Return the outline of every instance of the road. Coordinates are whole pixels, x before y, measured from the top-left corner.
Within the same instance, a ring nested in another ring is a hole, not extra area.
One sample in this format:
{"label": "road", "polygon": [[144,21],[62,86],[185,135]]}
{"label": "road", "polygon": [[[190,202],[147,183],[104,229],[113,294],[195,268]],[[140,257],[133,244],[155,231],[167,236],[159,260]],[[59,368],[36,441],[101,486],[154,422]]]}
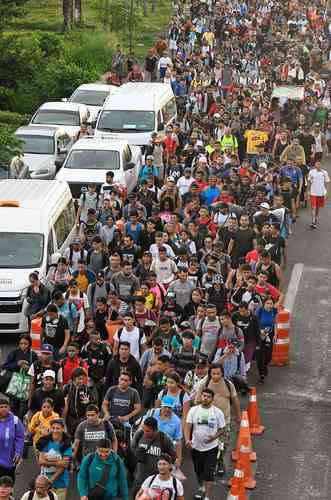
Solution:
{"label": "road", "polygon": [[[309,227],[309,210],[302,210],[289,243],[289,251],[286,278],[289,283],[293,271],[299,282],[296,294],[292,294],[293,311],[291,325],[291,364],[287,367],[273,367],[264,386],[258,388],[258,400],[262,419],[266,429],[264,435],[253,439],[258,458],[256,475],[257,487],[250,495],[250,499],[259,500],[326,500],[331,498],[329,491],[331,480],[331,432],[330,428],[331,416],[331,366],[330,362],[331,344],[329,337],[331,318],[331,307],[329,307],[329,295],[331,288],[331,200],[321,215],[320,230],[314,230]],[[28,488],[28,484],[36,474],[36,466],[30,449],[30,459],[22,465],[18,473],[16,493],[18,498]],[[188,477],[185,486],[187,500],[191,500],[196,486],[192,467],[184,468]],[[213,500],[226,499],[227,489],[219,481],[216,486]],[[2,357],[14,346],[14,340],[9,337],[2,337]],[[77,499],[74,486],[70,496],[72,500]],[[251,382],[255,383],[253,374]]]}

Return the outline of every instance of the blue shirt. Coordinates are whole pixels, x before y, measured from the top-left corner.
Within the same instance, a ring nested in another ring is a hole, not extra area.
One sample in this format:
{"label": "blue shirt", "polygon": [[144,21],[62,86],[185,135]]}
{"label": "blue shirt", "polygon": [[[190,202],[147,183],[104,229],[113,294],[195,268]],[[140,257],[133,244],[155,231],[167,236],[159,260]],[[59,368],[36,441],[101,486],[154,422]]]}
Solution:
{"label": "blue shirt", "polygon": [[212,204],[221,193],[220,189],[216,186],[208,186],[201,194],[201,196],[204,204],[206,204],[209,206]]}
{"label": "blue shirt", "polygon": [[264,329],[268,328],[273,329],[277,313],[277,309],[275,308],[274,308],[270,311],[268,311],[262,307],[256,311],[256,314],[259,320],[260,326],[263,330]]}
{"label": "blue shirt", "polygon": [[126,230],[126,233],[130,235],[132,238],[135,244],[137,244],[139,239],[139,236],[141,232],[143,227],[141,223],[137,223],[136,226],[137,227],[133,230],[130,222],[127,222],[125,226]]}
{"label": "blue shirt", "polygon": [[161,418],[160,414],[161,408],[156,408],[151,411],[151,413],[148,413],[145,418],[148,416],[153,416],[157,420],[158,424],[158,430],[168,435],[173,441],[177,441],[182,439],[182,431],[181,420],[178,416],[173,413],[169,419],[165,420]]}
{"label": "blue shirt", "polygon": [[292,182],[292,185],[294,185],[298,188],[299,183],[303,176],[300,168],[294,168],[287,166],[283,166],[280,171],[280,176],[282,180],[285,177],[290,177]]}
{"label": "blue shirt", "polygon": [[[61,443],[53,442],[51,439],[47,444],[41,451],[45,453],[50,457],[60,460],[66,457],[72,458],[72,449],[70,445],[62,454],[60,450]],[[69,472],[66,468],[63,473],[54,481],[53,486],[55,489],[60,488],[67,488],[69,485]],[[41,474],[46,475],[50,479],[54,474],[57,468],[46,466],[41,466]]]}
{"label": "blue shirt", "polygon": [[158,177],[158,171],[156,167],[152,165],[152,166],[147,165],[143,165],[140,171],[139,176],[139,182],[141,182],[143,180],[147,180],[149,177],[151,175],[155,177]]}
{"label": "blue shirt", "polygon": [[76,305],[73,303],[68,304],[66,301],[62,306],[58,308],[59,313],[67,320],[69,327],[70,330],[73,331],[75,330],[76,322],[77,319],[79,314],[78,313]]}

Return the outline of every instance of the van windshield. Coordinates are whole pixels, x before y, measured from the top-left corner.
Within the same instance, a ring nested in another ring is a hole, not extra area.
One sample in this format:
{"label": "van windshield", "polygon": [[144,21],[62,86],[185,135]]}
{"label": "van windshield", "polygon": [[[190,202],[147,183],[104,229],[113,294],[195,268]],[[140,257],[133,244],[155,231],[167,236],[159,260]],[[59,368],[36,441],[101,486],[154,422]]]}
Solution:
{"label": "van windshield", "polygon": [[8,233],[0,232],[0,268],[37,268],[41,266],[43,257],[44,238],[42,234],[34,233],[20,233],[6,232]]}
{"label": "van windshield", "polygon": [[114,111],[106,110],[102,112],[98,126],[98,129],[102,131],[117,132],[133,132],[137,133],[142,132],[152,132],[155,128],[155,113],[152,111],[142,111],[112,110]]}
{"label": "van windshield", "polygon": [[76,169],[84,169],[111,170],[120,170],[120,159],[118,151],[110,150],[72,150],[65,165],[65,168]]}
{"label": "van windshield", "polygon": [[32,121],[32,123],[37,124],[55,125],[70,126],[80,126],[80,118],[79,113],[75,111],[51,110],[40,110],[35,116]]}
{"label": "van windshield", "polygon": [[109,95],[109,91],[101,91],[83,90],[79,90],[70,98],[70,102],[79,103],[92,106],[103,106],[104,102]]}
{"label": "van windshield", "polygon": [[50,155],[54,154],[54,138],[52,137],[45,136],[25,135],[21,135],[17,134],[16,137],[23,141],[22,148],[24,153],[31,154],[41,154]]}

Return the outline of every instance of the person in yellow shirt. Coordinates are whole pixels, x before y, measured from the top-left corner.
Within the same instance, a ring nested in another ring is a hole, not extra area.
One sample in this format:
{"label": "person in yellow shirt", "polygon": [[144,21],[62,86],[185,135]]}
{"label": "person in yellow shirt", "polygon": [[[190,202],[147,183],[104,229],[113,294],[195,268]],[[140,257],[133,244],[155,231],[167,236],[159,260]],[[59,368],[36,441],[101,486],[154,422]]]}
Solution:
{"label": "person in yellow shirt", "polygon": [[268,140],[268,136],[267,132],[260,130],[247,130],[244,135],[244,136],[247,141],[246,149],[247,153],[252,155],[258,153],[258,146],[262,144],[265,144]]}
{"label": "person in yellow shirt", "polygon": [[42,402],[41,410],[34,414],[28,426],[28,430],[33,436],[33,444],[35,448],[39,439],[49,434],[51,427],[50,423],[54,419],[59,418],[58,413],[54,412],[54,404],[52,399],[47,398]]}

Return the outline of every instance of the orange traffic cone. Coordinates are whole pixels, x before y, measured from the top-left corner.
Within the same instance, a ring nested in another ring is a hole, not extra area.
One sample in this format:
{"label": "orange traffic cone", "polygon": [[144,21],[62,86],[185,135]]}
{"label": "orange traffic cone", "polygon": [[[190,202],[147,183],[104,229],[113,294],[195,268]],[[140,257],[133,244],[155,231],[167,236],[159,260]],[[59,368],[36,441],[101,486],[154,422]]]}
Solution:
{"label": "orange traffic cone", "polygon": [[252,467],[250,459],[250,453],[249,440],[244,436],[240,449],[239,460],[243,469],[244,475],[243,484],[245,488],[250,489],[254,489],[256,486],[256,482],[254,478],[253,479],[253,474]]}
{"label": "orange traffic cone", "polygon": [[235,483],[232,485],[227,497],[227,500],[247,500],[247,497],[245,487],[243,486],[244,485],[239,483]]}
{"label": "orange traffic cone", "polygon": [[41,345],[41,329],[42,319],[41,317],[37,317],[31,320],[31,327],[30,334],[32,341],[32,350],[38,354],[40,353]]}
{"label": "orange traffic cone", "polygon": [[228,484],[230,486],[243,484],[244,478],[244,465],[241,459],[238,459],[235,466],[233,477],[229,479]]}
{"label": "orange traffic cone", "polygon": [[236,449],[232,452],[232,460],[236,461],[237,459],[238,461],[240,448],[244,438],[247,438],[248,440],[250,451],[250,460],[252,461],[256,461],[256,453],[252,451],[252,447],[251,436],[249,426],[248,415],[247,411],[243,411],[242,414],[241,422],[239,431],[236,445]]}
{"label": "orange traffic cone", "polygon": [[249,402],[247,410],[249,422],[250,433],[256,435],[261,435],[264,431],[265,427],[261,425],[261,421],[258,407],[257,403],[256,388],[251,386],[249,389]]}
{"label": "orange traffic cone", "polygon": [[274,342],[272,352],[272,357],[271,364],[273,365],[280,366],[289,365],[289,341],[290,319],[290,312],[283,307],[284,306],[279,306],[279,310],[276,317]]}

